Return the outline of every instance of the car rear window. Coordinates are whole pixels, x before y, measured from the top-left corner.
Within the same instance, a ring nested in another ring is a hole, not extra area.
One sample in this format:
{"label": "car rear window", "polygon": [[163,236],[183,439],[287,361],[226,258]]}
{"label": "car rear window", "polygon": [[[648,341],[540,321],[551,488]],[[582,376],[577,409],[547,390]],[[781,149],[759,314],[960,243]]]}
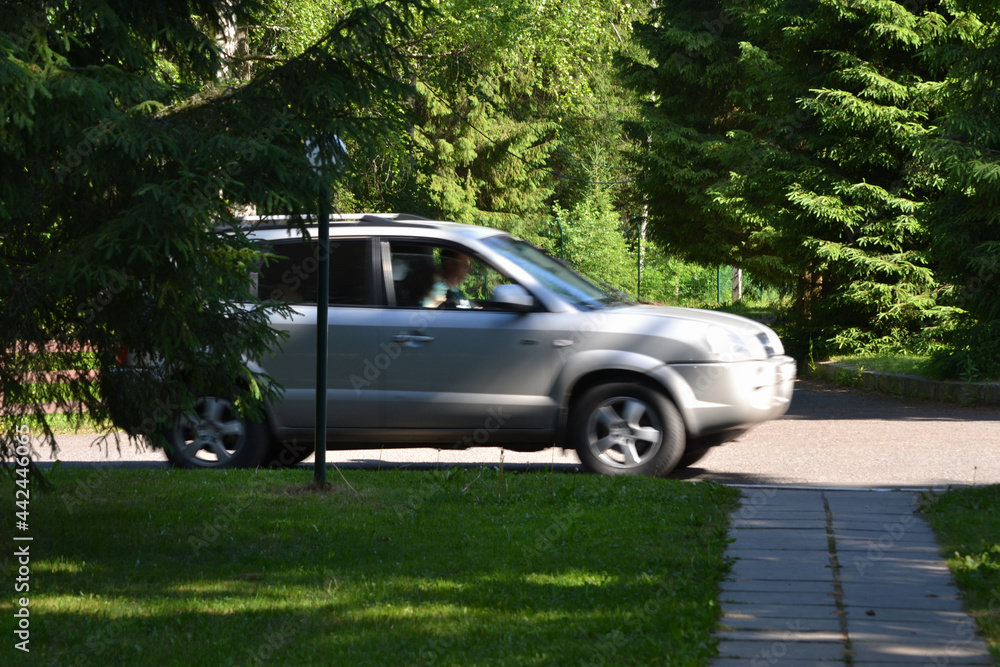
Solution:
{"label": "car rear window", "polygon": [[[267,299],[293,304],[315,304],[317,299],[317,282],[316,275],[319,265],[319,246],[315,240],[273,244],[269,251],[273,256],[258,270],[257,285],[257,297]],[[369,274],[368,265],[368,241],[363,239],[330,240],[330,305],[367,305],[366,278]]]}

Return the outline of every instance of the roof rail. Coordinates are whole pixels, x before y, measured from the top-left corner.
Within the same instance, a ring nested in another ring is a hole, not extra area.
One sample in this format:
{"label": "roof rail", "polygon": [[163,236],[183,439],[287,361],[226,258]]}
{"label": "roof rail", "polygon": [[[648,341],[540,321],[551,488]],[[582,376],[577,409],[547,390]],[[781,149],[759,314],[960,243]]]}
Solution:
{"label": "roof rail", "polygon": [[[389,224],[430,221],[429,218],[407,213],[350,213],[346,214],[330,214],[330,225],[346,225],[362,223],[377,224]],[[288,226],[290,220],[295,219],[295,216],[287,215],[270,215],[266,216],[245,216],[237,218],[240,226],[250,227],[261,230],[284,228]],[[308,224],[314,224],[317,218],[315,214],[301,215],[298,219]]]}
{"label": "roof rail", "polygon": [[425,217],[407,213],[377,214],[369,214],[362,215],[362,221],[371,222],[384,222],[388,220],[397,222],[420,221],[430,221],[430,219]]}

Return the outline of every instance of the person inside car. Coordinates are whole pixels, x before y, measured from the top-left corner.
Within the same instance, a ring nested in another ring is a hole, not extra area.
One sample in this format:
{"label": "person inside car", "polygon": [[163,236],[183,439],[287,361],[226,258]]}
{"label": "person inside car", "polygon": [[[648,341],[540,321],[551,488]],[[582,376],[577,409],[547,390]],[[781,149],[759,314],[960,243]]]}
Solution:
{"label": "person inside car", "polygon": [[434,284],[422,303],[423,308],[454,308],[467,309],[471,308],[471,303],[462,291],[460,287],[468,276],[471,268],[471,259],[468,255],[450,248],[443,248],[440,253],[441,263],[441,272],[440,279]]}

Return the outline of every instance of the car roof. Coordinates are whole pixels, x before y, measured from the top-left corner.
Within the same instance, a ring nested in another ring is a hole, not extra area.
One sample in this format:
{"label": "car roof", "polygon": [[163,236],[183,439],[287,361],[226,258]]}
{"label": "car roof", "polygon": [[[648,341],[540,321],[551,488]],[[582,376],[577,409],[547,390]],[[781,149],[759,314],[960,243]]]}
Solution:
{"label": "car roof", "polygon": [[[453,238],[480,239],[490,236],[507,234],[501,230],[483,226],[430,219],[410,214],[359,213],[355,214],[330,214],[330,232],[339,236],[349,229],[365,235],[398,235],[402,233],[407,235],[440,237],[436,232],[442,232]],[[311,231],[318,227],[318,218],[312,215],[296,216],[281,215],[277,216],[250,216],[239,218],[240,226],[248,230],[252,236],[268,240],[299,237],[301,227]]]}

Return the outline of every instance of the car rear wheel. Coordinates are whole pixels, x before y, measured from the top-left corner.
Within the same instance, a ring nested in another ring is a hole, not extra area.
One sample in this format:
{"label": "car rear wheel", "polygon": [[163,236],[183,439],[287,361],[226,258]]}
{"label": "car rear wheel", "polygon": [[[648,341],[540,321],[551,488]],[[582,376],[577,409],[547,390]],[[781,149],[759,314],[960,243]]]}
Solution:
{"label": "car rear wheel", "polygon": [[269,439],[266,430],[262,424],[245,419],[229,399],[213,397],[203,397],[196,403],[191,412],[178,416],[171,427],[165,430],[167,458],[173,466],[184,468],[242,468],[258,466],[267,452]]}
{"label": "car rear wheel", "polygon": [[315,452],[315,445],[312,441],[296,440],[280,440],[274,439],[270,444],[267,452],[260,463],[261,467],[274,468],[282,468],[291,467],[303,461]]}
{"label": "car rear wheel", "polygon": [[589,389],[576,405],[570,416],[570,433],[580,459],[586,470],[602,474],[664,476],[675,468],[684,451],[684,426],[677,409],[663,394],[643,384],[625,383],[610,383]]}

